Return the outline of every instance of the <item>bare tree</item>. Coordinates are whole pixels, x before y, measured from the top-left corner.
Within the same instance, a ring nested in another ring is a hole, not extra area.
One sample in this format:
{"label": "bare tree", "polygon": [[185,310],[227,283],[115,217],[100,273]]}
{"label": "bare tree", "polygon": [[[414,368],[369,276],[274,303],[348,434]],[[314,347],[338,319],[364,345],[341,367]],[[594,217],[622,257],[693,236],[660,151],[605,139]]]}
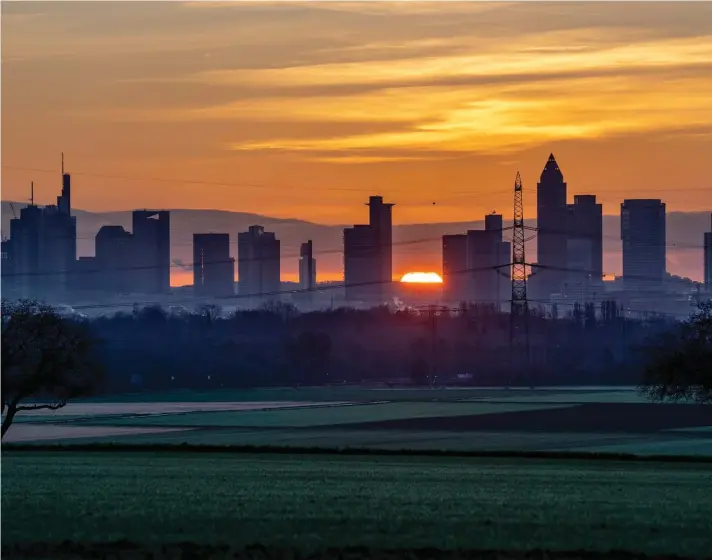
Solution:
{"label": "bare tree", "polygon": [[89,332],[86,326],[61,316],[49,305],[28,300],[13,302],[2,300],[2,311],[2,412],[5,416],[1,430],[1,437],[5,436],[17,412],[42,409],[55,410],[64,407],[69,399],[89,395],[95,391],[103,379],[103,371],[95,356],[96,341]]}
{"label": "bare tree", "polygon": [[644,371],[643,392],[654,400],[712,402],[712,300],[698,304],[698,311],[675,329],[660,336],[644,349],[648,357]]}

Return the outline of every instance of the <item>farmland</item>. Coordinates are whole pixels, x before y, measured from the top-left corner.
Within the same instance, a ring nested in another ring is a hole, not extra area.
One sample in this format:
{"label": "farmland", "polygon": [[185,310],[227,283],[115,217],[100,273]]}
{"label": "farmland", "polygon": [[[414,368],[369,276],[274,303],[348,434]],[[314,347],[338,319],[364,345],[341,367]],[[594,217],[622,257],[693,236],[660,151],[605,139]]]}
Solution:
{"label": "farmland", "polygon": [[617,388],[539,389],[404,389],[336,387],[332,388],[274,389],[197,393],[183,392],[124,396],[73,403],[53,414],[19,415],[5,443],[107,443],[309,447],[439,451],[576,451],[630,453],[654,455],[712,455],[712,409],[700,405],[647,403],[634,389]]}
{"label": "farmland", "polygon": [[[332,547],[475,549],[627,550],[659,554],[672,553],[698,556],[706,553],[712,521],[712,473],[709,463],[678,462],[431,456],[400,453],[482,452],[546,454],[604,452],[638,455],[712,457],[712,412],[708,406],[649,404],[633,389],[376,389],[339,387],[134,395],[74,402],[58,412],[19,415],[3,443],[3,547],[73,540],[79,547],[121,540],[146,547],[182,542],[240,547],[256,543],[304,552]],[[229,452],[245,446],[269,447],[282,453]],[[326,453],[297,454],[301,448],[320,449]],[[62,444],[64,450],[49,449],[40,445]],[[115,447],[87,450],[95,444]]]}
{"label": "farmland", "polygon": [[211,453],[8,452],[3,455],[3,543],[59,542],[68,539],[85,543],[125,540],[148,544],[188,541],[198,543],[263,544],[309,550],[331,546],[474,548],[628,550],[701,556],[707,553],[712,526],[712,494],[701,490],[712,485],[710,465],[659,463],[400,457],[261,455]]}

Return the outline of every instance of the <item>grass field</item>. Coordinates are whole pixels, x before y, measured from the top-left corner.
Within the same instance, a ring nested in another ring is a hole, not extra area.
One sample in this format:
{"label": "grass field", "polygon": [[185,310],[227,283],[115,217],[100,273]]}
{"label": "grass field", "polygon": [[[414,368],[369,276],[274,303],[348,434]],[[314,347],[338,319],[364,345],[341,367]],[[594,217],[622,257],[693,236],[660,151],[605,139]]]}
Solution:
{"label": "grass field", "polygon": [[237,455],[231,454],[31,452],[7,451],[3,453],[2,532],[4,544],[72,540],[86,542],[126,539],[143,543],[193,542],[297,546],[305,550],[329,546],[478,548],[598,550],[625,549],[657,554],[672,553],[694,556],[708,555],[712,526],[712,472],[707,465],[648,463],[398,457]]}
{"label": "grass field", "polygon": [[354,387],[320,387],[201,392],[178,391],[173,393],[133,395],[74,402],[55,414],[19,415],[3,443],[165,443],[197,445],[265,445],[303,447],[473,451],[582,451],[669,455],[712,455],[712,406],[650,404],[633,388],[565,388],[513,389],[491,388],[444,389],[401,389]]}

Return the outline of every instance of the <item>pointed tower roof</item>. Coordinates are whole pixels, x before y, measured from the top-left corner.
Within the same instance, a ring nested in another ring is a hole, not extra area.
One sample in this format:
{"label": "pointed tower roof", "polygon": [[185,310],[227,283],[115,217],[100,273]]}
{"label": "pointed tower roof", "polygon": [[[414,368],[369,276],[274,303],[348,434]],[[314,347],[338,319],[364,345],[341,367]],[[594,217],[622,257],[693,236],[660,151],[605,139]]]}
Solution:
{"label": "pointed tower roof", "polygon": [[543,170],[541,175],[540,182],[563,182],[563,175],[559,168],[558,164],[552,152],[551,153]]}

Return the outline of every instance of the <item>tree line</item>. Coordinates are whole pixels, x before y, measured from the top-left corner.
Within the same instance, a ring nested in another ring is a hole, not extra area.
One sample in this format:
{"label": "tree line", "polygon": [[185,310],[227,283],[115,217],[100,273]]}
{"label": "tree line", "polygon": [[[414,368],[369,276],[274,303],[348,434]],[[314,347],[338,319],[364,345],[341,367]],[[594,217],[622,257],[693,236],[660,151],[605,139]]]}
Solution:
{"label": "tree line", "polygon": [[562,317],[554,307],[548,315],[534,308],[529,317],[529,343],[525,351],[514,352],[510,345],[509,315],[487,305],[463,304],[459,309],[425,313],[410,309],[394,311],[386,307],[361,310],[347,308],[301,313],[289,304],[269,304],[258,310],[239,311],[223,319],[215,306],[205,306],[188,315],[174,316],[157,306],[90,319],[64,318],[49,306],[34,301],[2,302],[2,406],[8,428],[16,412],[29,408],[58,408],[71,398],[99,392],[112,393],[182,389],[200,390],[273,386],[372,382],[409,383],[420,385],[463,383],[479,386],[514,384],[569,385],[644,385],[652,398],[692,398],[709,401],[712,360],[712,304],[705,302],[689,320],[681,323],[657,316],[642,321],[625,318],[613,302],[576,307]]}

